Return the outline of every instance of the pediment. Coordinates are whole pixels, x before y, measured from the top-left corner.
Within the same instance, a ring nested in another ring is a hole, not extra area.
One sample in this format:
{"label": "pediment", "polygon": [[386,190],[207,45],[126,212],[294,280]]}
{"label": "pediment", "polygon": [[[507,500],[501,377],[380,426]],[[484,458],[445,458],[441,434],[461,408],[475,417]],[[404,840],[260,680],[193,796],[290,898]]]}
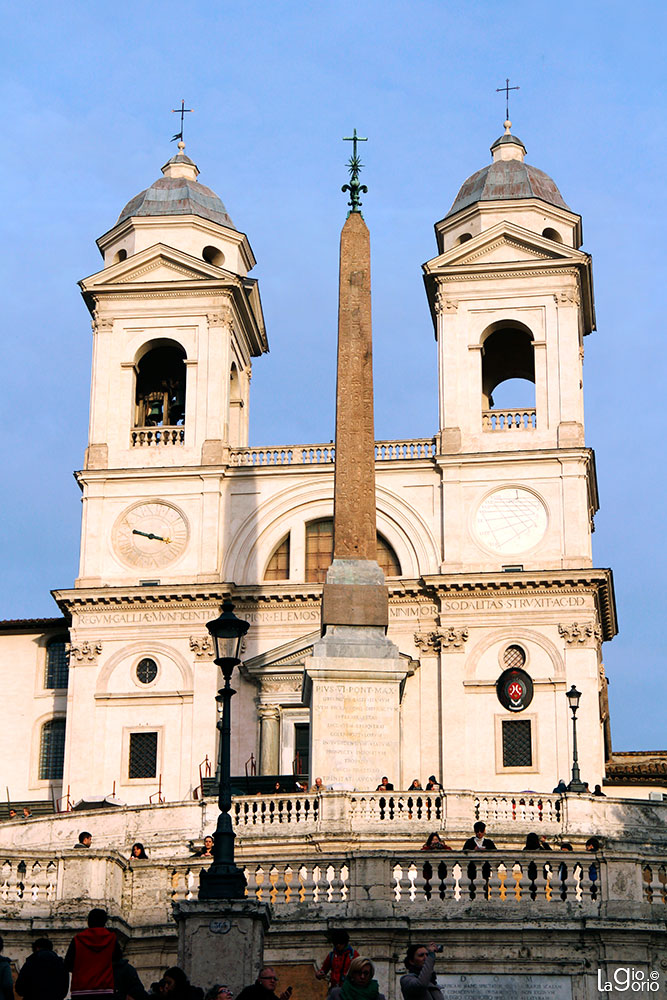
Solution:
{"label": "pediment", "polygon": [[567,261],[585,259],[585,255],[571,247],[557,244],[546,238],[510,223],[505,222],[497,225],[462,244],[456,246],[428,262],[425,267],[430,273],[445,267],[462,267],[484,265],[522,263],[530,262]]}
{"label": "pediment", "polygon": [[223,269],[161,244],[157,244],[106,268],[87,278],[81,283],[85,290],[98,289],[108,286],[154,283],[158,284],[177,281],[203,281],[220,280],[232,275]]}

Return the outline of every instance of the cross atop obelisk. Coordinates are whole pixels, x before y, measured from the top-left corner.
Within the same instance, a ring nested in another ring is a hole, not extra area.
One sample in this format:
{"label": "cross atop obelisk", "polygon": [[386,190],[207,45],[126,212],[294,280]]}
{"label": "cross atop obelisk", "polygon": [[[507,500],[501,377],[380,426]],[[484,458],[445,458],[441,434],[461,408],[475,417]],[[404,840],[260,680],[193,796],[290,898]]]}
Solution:
{"label": "cross atop obelisk", "polygon": [[356,154],[356,128],[352,139],[355,149],[350,166],[352,184],[343,188],[350,191],[352,208],[342,229],[340,246],[336,419],[336,448],[334,482],[334,552],[323,593],[323,627],[334,624],[387,626],[387,592],[377,559],[371,305],[369,231],[359,210],[358,193],[366,188],[358,183],[359,162]]}

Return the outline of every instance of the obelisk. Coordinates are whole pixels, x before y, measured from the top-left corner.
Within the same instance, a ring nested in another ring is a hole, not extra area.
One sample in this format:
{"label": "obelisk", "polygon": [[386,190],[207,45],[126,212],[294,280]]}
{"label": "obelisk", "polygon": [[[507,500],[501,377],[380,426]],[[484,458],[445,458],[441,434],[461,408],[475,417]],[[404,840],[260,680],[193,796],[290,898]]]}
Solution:
{"label": "obelisk", "polygon": [[334,499],[334,555],[322,590],[322,639],[315,644],[303,691],[310,705],[311,777],[322,777],[325,785],[374,790],[383,775],[392,775],[391,781],[399,781],[399,715],[400,685],[405,676],[396,646],[385,636],[388,622],[388,597],[383,573],[377,562],[370,263],[370,237],[361,213],[359,195],[368,189],[359,182],[360,161],[357,150],[358,135],[353,130],[353,154],[349,162],[350,182],[341,189],[350,192],[350,211],[341,232],[340,250]]}

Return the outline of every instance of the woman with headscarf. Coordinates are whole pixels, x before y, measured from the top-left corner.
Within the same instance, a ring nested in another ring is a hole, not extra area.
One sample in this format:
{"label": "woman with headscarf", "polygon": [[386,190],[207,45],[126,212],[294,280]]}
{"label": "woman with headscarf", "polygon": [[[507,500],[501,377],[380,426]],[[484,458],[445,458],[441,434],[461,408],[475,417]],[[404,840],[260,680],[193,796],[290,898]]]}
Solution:
{"label": "woman with headscarf", "polygon": [[358,956],[352,960],[346,977],[341,986],[333,989],[328,995],[327,1000],[385,1000],[384,995],[379,992],[379,984],[374,977],[375,971],[373,963],[369,958]]}

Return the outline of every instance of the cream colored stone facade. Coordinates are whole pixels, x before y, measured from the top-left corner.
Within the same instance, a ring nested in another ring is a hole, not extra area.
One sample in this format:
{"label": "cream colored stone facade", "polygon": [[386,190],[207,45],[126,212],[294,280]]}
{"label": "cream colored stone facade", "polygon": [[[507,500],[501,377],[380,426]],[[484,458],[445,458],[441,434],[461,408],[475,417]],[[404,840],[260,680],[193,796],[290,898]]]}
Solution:
{"label": "cream colored stone facade", "polygon": [[[233,772],[240,775],[251,758],[266,775],[294,771],[296,728],[310,721],[301,683],[320,627],[320,584],[306,580],[307,524],[333,515],[333,447],[322,444],[248,447],[250,365],[268,350],[257,283],[247,276],[255,261],[246,235],[195,213],[124,218],[98,241],[105,267],[80,283],[94,322],[89,443],[79,480],[83,497],[80,570],[72,589],[54,592],[71,642],[68,693],[44,687],[44,646],[49,633],[6,629],[1,642],[20,709],[0,737],[13,800],[114,795],[127,804],[191,801],[216,754],[216,674],[206,627],[228,593],[250,625],[233,710]],[[580,249],[581,225],[577,214],[536,197],[476,202],[436,225],[439,255],[423,266],[436,337],[440,403],[440,426],[420,441],[377,442],[377,528],[400,563],[400,576],[390,578],[389,637],[399,650],[403,678],[397,728],[384,735],[396,789],[435,773],[447,789],[548,793],[572,766],[571,719],[564,692],[574,683],[582,693],[577,729],[582,777],[592,785],[604,781],[606,692],[600,645],[616,633],[612,574],[592,567],[591,534],[597,502],[594,458],[583,437],[583,337],[595,328],[590,257]],[[161,392],[139,396],[147,356],[166,347],[183,367],[176,422],[142,420]],[[489,386],[507,373],[493,355],[503,330],[517,338],[518,368],[535,384],[535,407],[493,408]],[[534,686],[533,699],[524,711],[509,712],[499,700],[495,685],[517,647]],[[67,717],[63,779],[40,779],[40,732],[45,720]],[[156,734],[155,767],[149,777],[130,777],[130,745],[135,734]],[[505,725],[518,721],[530,724],[530,763],[507,764]],[[288,571],[284,580],[265,579],[272,553],[289,537]],[[163,168],[166,177],[196,183],[197,168],[178,156]],[[522,147],[509,141],[493,156],[522,162]],[[140,680],[136,668],[149,657],[156,675]],[[341,781],[334,772],[321,775],[327,785]]]}

